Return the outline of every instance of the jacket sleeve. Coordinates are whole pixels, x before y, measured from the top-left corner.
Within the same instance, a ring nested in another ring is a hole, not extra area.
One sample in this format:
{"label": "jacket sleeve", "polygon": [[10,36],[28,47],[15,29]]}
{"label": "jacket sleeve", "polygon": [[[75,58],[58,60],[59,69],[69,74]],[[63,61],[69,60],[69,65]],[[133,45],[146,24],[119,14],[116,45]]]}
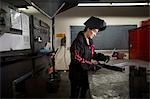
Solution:
{"label": "jacket sleeve", "polygon": [[84,54],[84,49],[85,51],[83,42],[82,38],[77,38],[73,43],[71,47],[71,51],[70,49],[72,56],[70,56],[74,58],[72,59],[76,59],[74,60],[80,63],[81,63],[90,64],[88,65],[92,64],[92,62],[87,60],[81,56]]}

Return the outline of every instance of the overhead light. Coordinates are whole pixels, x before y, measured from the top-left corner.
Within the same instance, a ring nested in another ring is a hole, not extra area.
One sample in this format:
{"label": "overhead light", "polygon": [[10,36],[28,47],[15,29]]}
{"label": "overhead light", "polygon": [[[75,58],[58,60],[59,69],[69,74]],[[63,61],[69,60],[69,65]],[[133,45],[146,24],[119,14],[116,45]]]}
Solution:
{"label": "overhead light", "polygon": [[18,10],[21,11],[27,10],[28,8],[28,6],[24,6],[26,5],[22,6],[18,6]]}
{"label": "overhead light", "polygon": [[23,11],[28,9],[27,8],[18,8],[19,11]]}
{"label": "overhead light", "polygon": [[148,3],[78,3],[78,6],[81,7],[94,6],[92,7],[96,6],[94,7],[99,6],[145,6],[150,4]]}
{"label": "overhead light", "polygon": [[19,7],[18,10],[21,11],[28,10],[28,6],[24,6],[26,7]]}
{"label": "overhead light", "polygon": [[149,5],[149,3],[112,3],[113,6],[140,6]]}
{"label": "overhead light", "polygon": [[111,3],[78,3],[78,6],[111,6]]}

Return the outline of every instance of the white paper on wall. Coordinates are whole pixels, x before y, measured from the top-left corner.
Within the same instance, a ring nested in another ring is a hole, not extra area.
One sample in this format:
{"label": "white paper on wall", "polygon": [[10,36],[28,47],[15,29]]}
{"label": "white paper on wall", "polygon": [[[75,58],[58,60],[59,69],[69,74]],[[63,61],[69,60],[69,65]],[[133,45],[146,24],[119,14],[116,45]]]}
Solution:
{"label": "white paper on wall", "polygon": [[24,35],[23,38],[24,48],[28,49],[29,47],[30,49],[30,36],[28,36]]}
{"label": "white paper on wall", "polygon": [[23,25],[22,23],[22,29],[23,33],[21,34],[29,36],[30,35],[29,31],[30,33],[29,28],[29,18],[26,14],[22,13],[21,14],[22,21]]}
{"label": "white paper on wall", "polygon": [[10,9],[11,17],[11,27],[17,29],[22,30],[21,23],[22,25],[21,18],[21,13],[18,12],[12,9]]}
{"label": "white paper on wall", "polygon": [[17,12],[17,11],[10,9],[11,17],[11,22],[12,28],[13,28],[17,29],[22,30],[22,35],[15,34],[9,33],[5,33],[1,36],[0,37],[0,51],[4,51],[17,50],[30,49],[30,35],[29,20],[29,16],[25,15],[27,14]]}
{"label": "white paper on wall", "polygon": [[25,37],[22,35],[12,34],[8,33],[4,33],[0,38],[0,51],[5,51],[16,50],[29,49],[30,47],[30,43],[29,40],[30,42],[29,36],[25,36]]}
{"label": "white paper on wall", "polygon": [[9,40],[11,36],[10,35],[12,34],[4,33],[0,38],[0,51],[9,51],[11,47],[11,46],[10,43],[11,45],[11,40]]}

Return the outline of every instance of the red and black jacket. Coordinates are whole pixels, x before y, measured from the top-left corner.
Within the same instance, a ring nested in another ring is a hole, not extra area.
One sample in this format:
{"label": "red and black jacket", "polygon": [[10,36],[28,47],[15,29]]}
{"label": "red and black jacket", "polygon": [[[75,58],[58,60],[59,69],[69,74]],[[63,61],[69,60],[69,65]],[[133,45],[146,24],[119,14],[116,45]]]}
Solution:
{"label": "red and black jacket", "polygon": [[90,39],[90,45],[87,44],[86,39],[84,35],[84,32],[82,31],[80,32],[79,32],[76,38],[73,42],[70,49],[71,55],[71,62],[69,68],[69,78],[71,81],[80,83],[84,85],[84,84],[88,86],[88,75],[87,71],[91,70],[95,70],[96,67],[93,63],[92,65],[91,59],[97,60],[98,61],[105,58],[102,57],[105,57],[104,54],[99,53],[97,54],[94,52],[95,46],[92,39]]}
{"label": "red and black jacket", "polygon": [[71,55],[71,64],[73,65],[77,64],[75,65],[83,65],[80,67],[84,70],[88,70],[90,69],[92,64],[91,59],[94,58],[94,54],[95,44],[94,46],[93,41],[94,40],[90,39],[90,45],[87,44],[86,39],[84,35],[84,32],[82,31],[80,32],[79,32],[76,38],[73,42],[70,49]]}

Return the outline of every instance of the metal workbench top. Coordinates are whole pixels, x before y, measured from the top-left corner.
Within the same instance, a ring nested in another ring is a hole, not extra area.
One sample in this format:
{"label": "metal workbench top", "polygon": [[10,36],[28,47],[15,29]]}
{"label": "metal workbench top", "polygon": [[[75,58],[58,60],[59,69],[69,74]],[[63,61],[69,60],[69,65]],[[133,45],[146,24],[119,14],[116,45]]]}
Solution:
{"label": "metal workbench top", "polygon": [[138,60],[112,60],[114,61],[110,61],[108,64],[112,65],[125,66],[125,70],[124,72],[116,71],[104,68],[101,69],[95,72],[89,72],[89,79],[90,93],[92,98],[95,99],[128,99],[130,98],[129,93],[129,66],[132,65],[132,66],[134,65],[144,67],[149,67],[149,62],[142,61]]}

